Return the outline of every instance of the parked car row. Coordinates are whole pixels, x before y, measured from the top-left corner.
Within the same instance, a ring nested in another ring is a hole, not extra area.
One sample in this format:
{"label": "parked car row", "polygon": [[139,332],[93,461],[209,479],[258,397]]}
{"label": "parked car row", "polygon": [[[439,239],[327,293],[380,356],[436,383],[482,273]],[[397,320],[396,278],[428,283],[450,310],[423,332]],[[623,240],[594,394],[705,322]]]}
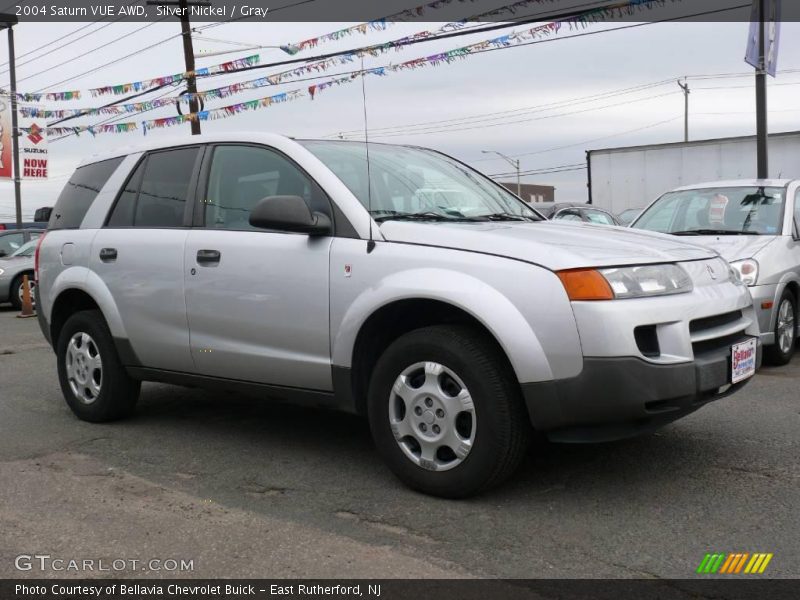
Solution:
{"label": "parked car row", "polygon": [[[410,487],[435,495],[458,498],[478,493],[510,477],[523,458],[533,429],[556,441],[579,442],[617,439],[656,430],[744,387],[762,361],[757,311],[744,280],[752,274],[745,268],[732,268],[717,252],[682,237],[641,230],[549,221],[509,191],[454,158],[422,148],[325,140],[297,140],[275,135],[251,133],[193,137],[115,152],[83,162],[67,183],[35,252],[37,310],[43,334],[53,346],[62,393],[75,416],[98,423],[131,415],[143,380],[237,390],[241,393],[337,408],[366,416],[379,453],[393,472]],[[606,218],[579,207],[581,221]]]}

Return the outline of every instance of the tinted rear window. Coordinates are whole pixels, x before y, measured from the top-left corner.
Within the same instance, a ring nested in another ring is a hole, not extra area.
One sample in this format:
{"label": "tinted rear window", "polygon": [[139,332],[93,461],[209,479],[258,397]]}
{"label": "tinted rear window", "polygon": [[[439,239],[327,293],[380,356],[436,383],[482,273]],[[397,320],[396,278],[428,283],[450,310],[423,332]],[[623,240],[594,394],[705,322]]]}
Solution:
{"label": "tinted rear window", "polygon": [[122,161],[124,157],[119,157],[78,168],[72,176],[61,193],[54,208],[47,229],[61,229],[78,228],[99,192]]}

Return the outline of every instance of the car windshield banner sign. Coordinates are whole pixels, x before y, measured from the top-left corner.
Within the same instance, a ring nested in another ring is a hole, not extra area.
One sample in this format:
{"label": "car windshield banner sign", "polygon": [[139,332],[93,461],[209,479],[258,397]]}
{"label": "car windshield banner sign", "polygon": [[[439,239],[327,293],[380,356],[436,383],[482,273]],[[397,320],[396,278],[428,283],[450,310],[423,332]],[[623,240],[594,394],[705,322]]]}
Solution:
{"label": "car windshield banner sign", "polygon": [[[781,0],[765,0],[765,28],[766,34],[765,51],[765,69],[768,74],[775,78],[777,70],[777,61],[780,37]],[[754,0],[753,6],[745,61],[756,69],[760,69],[759,58],[760,24],[758,14],[760,0]]]}

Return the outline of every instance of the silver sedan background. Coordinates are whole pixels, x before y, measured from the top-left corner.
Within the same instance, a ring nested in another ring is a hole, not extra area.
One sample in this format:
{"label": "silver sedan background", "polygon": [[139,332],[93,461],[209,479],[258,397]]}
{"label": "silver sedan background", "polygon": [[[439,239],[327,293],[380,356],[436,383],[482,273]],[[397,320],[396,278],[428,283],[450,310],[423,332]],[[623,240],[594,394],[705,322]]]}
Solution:
{"label": "silver sedan background", "polygon": [[18,310],[21,306],[23,294],[22,288],[23,276],[27,273],[31,294],[31,302],[34,302],[33,290],[35,286],[34,273],[34,255],[38,238],[26,243],[15,251],[11,256],[0,258],[0,302],[9,302]]}

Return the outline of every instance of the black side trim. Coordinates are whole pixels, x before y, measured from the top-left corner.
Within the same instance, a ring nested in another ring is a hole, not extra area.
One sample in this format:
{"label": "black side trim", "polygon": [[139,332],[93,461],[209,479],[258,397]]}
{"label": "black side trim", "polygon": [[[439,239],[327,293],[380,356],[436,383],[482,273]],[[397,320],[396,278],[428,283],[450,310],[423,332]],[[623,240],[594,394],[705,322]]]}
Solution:
{"label": "black side trim", "polygon": [[120,361],[124,366],[137,367],[141,366],[141,363],[130,342],[127,338],[122,338],[114,337],[114,341]]}
{"label": "black side trim", "polygon": [[233,391],[258,398],[289,402],[295,404],[345,410],[347,409],[338,405],[336,395],[332,392],[273,385],[200,375],[141,367],[126,367],[128,374],[136,380],[159,382],[189,387],[196,387],[213,390]]}

